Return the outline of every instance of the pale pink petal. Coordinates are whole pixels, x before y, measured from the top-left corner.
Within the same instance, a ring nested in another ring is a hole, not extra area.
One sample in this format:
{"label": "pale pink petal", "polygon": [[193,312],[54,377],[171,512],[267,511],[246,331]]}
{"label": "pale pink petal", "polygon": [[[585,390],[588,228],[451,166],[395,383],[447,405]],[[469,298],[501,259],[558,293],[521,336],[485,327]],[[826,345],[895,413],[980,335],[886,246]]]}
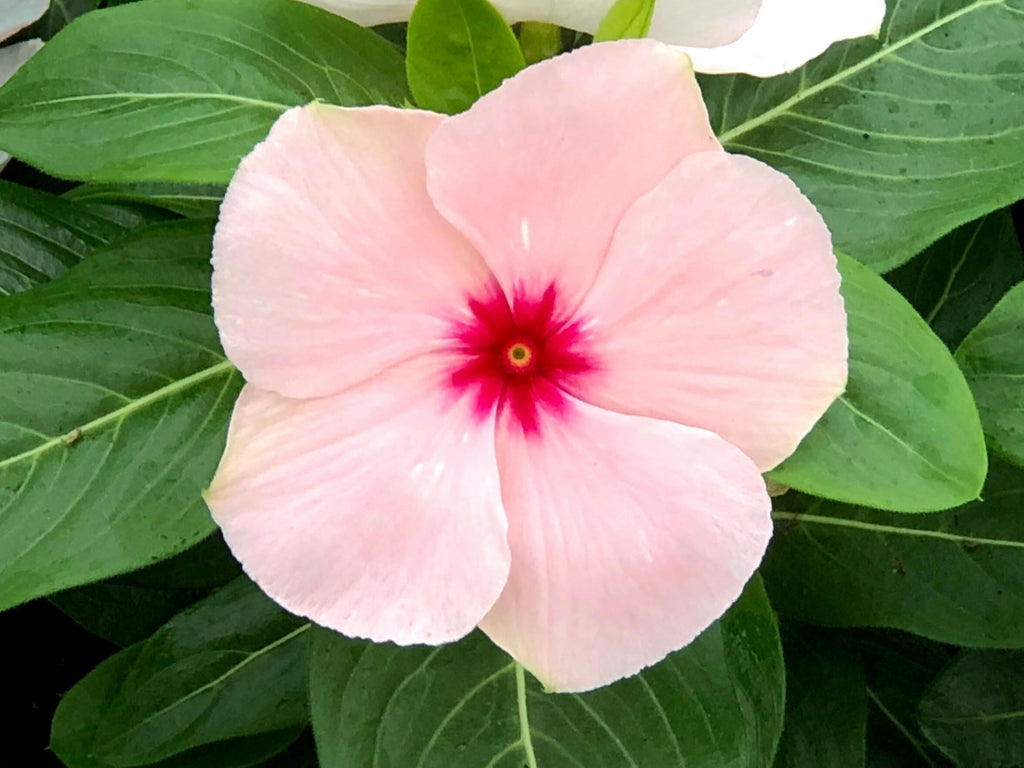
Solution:
{"label": "pale pink petal", "polygon": [[492,279],[481,259],[433,207],[425,191],[424,144],[443,117],[432,113],[383,107],[345,108],[313,104],[286,112],[272,128],[267,139],[242,161],[224,200],[214,240],[213,306],[225,352],[250,383],[294,398],[333,394],[395,363],[441,344],[456,312],[465,311],[465,297]]}
{"label": "pale pink petal", "polygon": [[426,152],[429,192],[441,213],[460,229],[483,256],[509,296],[522,287],[527,294],[540,294],[554,282],[570,308],[580,300],[600,266],[619,218],[635,198],[654,187],[684,155],[719,148],[687,58],[672,48],[651,41],[637,40],[589,46],[529,67],[477,102],[470,110],[445,122],[429,140]]}
{"label": "pale pink petal", "polygon": [[433,355],[400,365],[339,395],[316,400],[292,400],[248,384],[241,394],[231,422],[226,451],[206,500],[230,548],[256,583],[286,609],[348,635],[401,643],[442,643],[468,634],[492,605],[506,581],[510,559],[495,456],[493,419],[480,419],[471,400],[446,400],[444,374]]}
{"label": "pale pink petal", "polygon": [[[713,47],[705,43],[685,49],[692,58],[697,71],[711,73],[741,72],[763,77],[769,77],[793,70],[822,53],[834,42],[878,33],[886,11],[885,0],[764,0],[753,27],[735,42],[721,47]],[[660,28],[652,24],[651,36],[669,42],[690,46],[695,45],[682,37],[675,37],[671,27]]]}
{"label": "pale pink petal", "polygon": [[844,387],[847,370],[846,318],[829,234],[818,212],[787,177],[754,159],[722,153],[689,156],[651,193],[638,201],[622,221],[604,267],[579,313],[591,333],[589,343],[601,372],[569,382],[568,387],[584,400],[613,410],[671,420],[713,431],[751,456],[763,471],[787,457]]}
{"label": "pale pink petal", "polygon": [[41,17],[49,8],[50,0],[0,0],[0,41],[4,40]]}
{"label": "pale pink petal", "polygon": [[508,584],[495,606],[480,624],[482,629],[552,690],[577,691],[594,688],[635,673],[691,641],[730,606],[758,566],[771,534],[770,503],[762,478],[748,457],[712,433],[668,422],[617,414],[574,401],[558,416],[547,415],[538,435],[526,436],[514,424],[498,423],[498,458],[512,560]]}

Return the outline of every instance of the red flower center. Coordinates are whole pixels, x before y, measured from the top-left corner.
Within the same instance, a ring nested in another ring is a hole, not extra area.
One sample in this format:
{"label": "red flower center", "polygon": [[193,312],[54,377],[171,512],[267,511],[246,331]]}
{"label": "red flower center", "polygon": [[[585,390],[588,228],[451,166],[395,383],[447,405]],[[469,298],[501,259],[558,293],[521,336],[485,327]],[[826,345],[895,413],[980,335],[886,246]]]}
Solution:
{"label": "red flower center", "polygon": [[558,303],[557,291],[552,284],[539,296],[530,296],[518,291],[510,304],[503,291],[495,285],[486,299],[469,298],[468,304],[474,319],[457,325],[454,332],[461,358],[451,375],[451,385],[460,394],[467,394],[475,399],[476,413],[485,419],[497,408],[501,416],[506,414],[528,434],[538,433],[540,426],[540,413],[563,417],[568,411],[568,402],[565,389],[569,381],[594,370],[594,362],[585,353],[583,336],[579,322],[572,322]]}

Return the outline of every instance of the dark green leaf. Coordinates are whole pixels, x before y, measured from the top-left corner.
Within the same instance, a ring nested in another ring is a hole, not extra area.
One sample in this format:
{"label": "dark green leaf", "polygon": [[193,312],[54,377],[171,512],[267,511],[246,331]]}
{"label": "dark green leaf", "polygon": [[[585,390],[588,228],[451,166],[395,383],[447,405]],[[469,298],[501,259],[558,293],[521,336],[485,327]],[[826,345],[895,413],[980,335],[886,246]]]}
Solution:
{"label": "dark green leaf", "polygon": [[255,764],[284,749],[298,737],[308,722],[306,692],[308,624],[282,611],[243,577],[171,620],[149,639],[112,657],[87,676],[63,699],[54,719],[51,748],[72,768],[101,768],[156,763],[161,766],[235,766]]}
{"label": "dark green leaf", "polygon": [[1024,652],[969,650],[962,653],[949,668],[945,670],[921,701],[918,716],[920,727],[928,738],[953,759],[959,768],[1020,768],[1024,763]]}
{"label": "dark green leaf", "polygon": [[38,20],[21,33],[17,37],[50,39],[77,17],[96,9],[100,4],[101,0],[50,0],[50,6],[47,12]]}
{"label": "dark green leaf", "polygon": [[836,400],[794,453],[769,475],[774,481],[823,497],[897,511],[916,512],[950,508],[977,496],[985,477],[987,463],[983,434],[971,393],[948,349],[906,301],[880,277],[848,258],[841,257],[842,291],[846,304],[850,345],[850,371],[846,392]]}
{"label": "dark green leaf", "polygon": [[524,59],[518,43],[509,26],[497,10],[486,0],[418,0],[410,19],[407,38],[407,69],[409,85],[418,105],[426,109],[451,114],[463,111],[481,96],[492,90],[524,67]]}
{"label": "dark green leaf", "polygon": [[946,768],[947,762],[922,734],[916,723],[916,712],[921,696],[952,658],[952,653],[943,646],[909,634],[886,630],[869,630],[850,634],[860,648],[864,662],[869,703],[867,768],[904,768],[909,765],[925,768]]}
{"label": "dark green leaf", "polygon": [[17,293],[59,276],[93,250],[123,236],[143,222],[141,217],[133,216],[131,211],[109,209],[70,202],[59,197],[0,180],[0,295]]}
{"label": "dark green leaf", "polygon": [[187,217],[211,218],[216,217],[225,192],[225,186],[161,182],[141,182],[137,183],[89,183],[80,185],[65,194],[65,198],[82,201],[143,204],[163,208]]}
{"label": "dark green leaf", "polygon": [[1024,467],[1024,282],[1011,289],[997,305],[966,338],[955,354],[976,399],[987,439],[992,448],[1010,460]]}
{"label": "dark green leaf", "polygon": [[321,630],[315,635],[311,679],[314,731],[323,768],[349,768],[372,765],[429,768],[516,768],[529,767],[644,768],[660,766],[759,768],[769,765],[782,726],[783,672],[776,622],[757,578],[727,614],[688,647],[634,677],[586,694],[546,694],[479,631],[458,644],[429,648],[366,644]]}
{"label": "dark green leaf", "polygon": [[838,44],[794,73],[768,81],[741,75],[703,79],[702,85],[717,134],[729,150],[752,154],[791,176],[822,212],[834,235],[837,247],[880,272],[900,265],[951,229],[1024,196],[1024,122],[1020,118],[1020,94],[1024,89],[1024,0],[906,0],[888,3],[890,12],[878,40],[867,38]]}
{"label": "dark green leaf", "polygon": [[786,662],[786,711],[783,733],[773,768],[864,768],[867,715],[867,700],[863,666],[859,651],[845,636],[836,631],[822,630],[787,622],[782,628],[783,649]]}
{"label": "dark green leaf", "polygon": [[1022,470],[995,460],[981,500],[956,509],[929,515],[901,515],[788,494],[776,499],[775,533],[762,570],[774,606],[781,612],[804,621],[831,626],[881,626],[899,628],[948,643],[971,646],[1024,648],[1024,475]]}
{"label": "dark green leaf", "polygon": [[616,0],[601,22],[594,36],[594,42],[608,41],[629,38],[642,38],[646,36],[650,26],[654,10],[655,0]]}
{"label": "dark green leaf", "polygon": [[993,307],[1008,289],[1024,278],[1024,259],[1009,210],[1002,210],[958,228],[905,265],[887,275],[886,279],[900,291],[922,315],[936,333],[948,346],[955,348]]}
{"label": "dark green leaf", "polygon": [[335,15],[294,0],[147,0],[84,15],[52,40],[0,90],[0,148],[56,176],[103,181],[175,181],[226,183],[240,158],[265,136],[271,124],[285,109],[319,99],[342,105],[401,104],[405,101],[404,67],[400,55],[382,38]]}
{"label": "dark green leaf", "polygon": [[64,613],[95,634],[123,647],[145,639],[175,614],[206,596],[211,589],[223,585],[240,574],[240,567],[230,554],[221,536],[216,534],[177,556],[141,570],[101,582],[70,589],[49,597],[51,601]]}
{"label": "dark green leaf", "polygon": [[312,735],[311,730],[307,729],[300,738],[285,750],[267,761],[259,764],[258,768],[319,768],[319,763],[317,759],[314,741]]}
{"label": "dark green leaf", "polygon": [[57,280],[26,293],[7,298],[0,306],[0,504],[5,531],[0,540],[0,608],[137,568],[177,553],[209,534],[214,527],[201,495],[219,459],[239,376],[222,355],[210,309],[209,276],[210,223],[186,221],[152,226],[101,250]]}

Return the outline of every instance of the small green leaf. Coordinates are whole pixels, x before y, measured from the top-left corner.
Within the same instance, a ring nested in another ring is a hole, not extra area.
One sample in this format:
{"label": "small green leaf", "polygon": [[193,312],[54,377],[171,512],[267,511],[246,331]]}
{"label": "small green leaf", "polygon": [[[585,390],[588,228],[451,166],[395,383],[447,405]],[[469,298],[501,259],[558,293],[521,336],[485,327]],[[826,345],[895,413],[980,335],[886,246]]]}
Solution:
{"label": "small green leaf", "polygon": [[308,722],[306,695],[307,675],[307,640],[309,624],[284,612],[245,578],[240,578],[171,620],[148,640],[124,650],[96,668],[64,697],[52,722],[51,747],[70,768],[100,768],[146,764],[192,768],[252,765],[280,751],[297,739]]}
{"label": "small green leaf", "polygon": [[518,43],[508,24],[497,10],[486,0],[418,0],[408,26],[406,63],[409,85],[418,105],[425,109],[451,114],[462,112],[480,97],[499,86],[503,80],[515,74],[526,65]]}
{"label": "small green leaf", "polygon": [[95,249],[125,235],[132,229],[144,223],[143,218],[123,209],[116,211],[103,207],[71,202],[56,196],[0,180],[0,296],[17,293],[57,277]]}
{"label": "small green leaf", "polygon": [[563,41],[562,28],[554,24],[524,21],[519,24],[519,42],[526,65],[530,65],[559,54],[563,51]]}
{"label": "small green leaf", "polygon": [[996,306],[967,337],[955,353],[975,396],[987,439],[991,448],[1010,460],[1024,467],[1024,282],[1010,290]]}
{"label": "small green leaf", "polygon": [[1024,765],[1024,653],[986,650],[968,650],[961,653],[951,666],[944,671],[920,702],[918,721],[924,734],[961,768],[1015,768]]}
{"label": "small green leaf", "polygon": [[610,41],[629,38],[641,38],[645,37],[650,27],[655,5],[655,0],[617,0],[601,21],[594,36],[594,42]]}
{"label": "small green leaf", "polygon": [[819,496],[894,511],[916,512],[946,509],[977,497],[985,477],[987,459],[981,426],[971,393],[949,350],[905,300],[872,271],[848,258],[839,257],[848,320],[850,365],[846,392],[837,399],[792,455],[768,475],[774,481]]}
{"label": "small green leaf", "polygon": [[777,626],[759,579],[755,578],[735,605],[691,645],[633,677],[585,694],[548,694],[479,632],[456,644],[432,648],[367,644],[318,630],[312,647],[311,696],[314,727],[322,768],[351,768],[355,766],[417,766],[421,768],[534,768],[638,768],[685,765],[689,768],[764,768],[769,765],[781,730],[784,679]]}
{"label": "small green leaf", "polygon": [[951,348],[955,348],[995,305],[1007,290],[1024,278],[1024,258],[1009,209],[1001,210],[960,227],[903,266],[887,274],[886,280],[899,290],[923,316],[938,336]]}
{"label": "small green leaf", "polygon": [[840,632],[816,629],[794,623],[783,624],[781,633],[786,664],[786,710],[783,733],[773,768],[863,768],[867,719],[867,701],[863,666],[858,649]]}
{"label": "small green leaf", "polygon": [[63,195],[66,199],[99,203],[123,203],[147,205],[162,208],[184,216],[195,218],[216,218],[225,192],[224,185],[209,185],[166,182],[140,182],[136,183],[91,183],[81,184]]}
{"label": "small green leaf", "polygon": [[293,0],[144,0],[89,13],[74,21],[36,54],[0,91],[0,148],[51,174],[65,178],[102,181],[176,181],[226,184],[241,157],[263,138],[276,118],[288,108],[320,99],[345,106],[385,103],[400,105],[407,99],[402,57],[384,39],[333,14]]}
{"label": "small green leaf", "polygon": [[43,595],[136,569],[181,551],[211,533],[214,526],[201,495],[218,462],[240,376],[222,355],[210,308],[210,222],[183,221],[147,227],[98,251],[57,280],[0,302],[0,504],[5,529],[0,539],[0,609]]}
{"label": "small green leaf", "polygon": [[972,502],[959,508],[928,515],[904,515],[814,499],[792,492],[776,499],[775,532],[761,570],[774,606],[779,612],[807,622],[831,626],[877,626],[897,628],[955,645],[1024,648],[1024,514],[1024,470],[994,459],[983,494],[985,500]]}

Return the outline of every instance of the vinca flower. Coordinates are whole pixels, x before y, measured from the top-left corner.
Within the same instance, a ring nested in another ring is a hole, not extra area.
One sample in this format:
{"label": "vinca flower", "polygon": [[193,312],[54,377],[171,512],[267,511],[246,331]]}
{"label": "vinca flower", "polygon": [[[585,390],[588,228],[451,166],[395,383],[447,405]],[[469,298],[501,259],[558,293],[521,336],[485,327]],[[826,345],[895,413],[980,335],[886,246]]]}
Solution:
{"label": "vinca flower", "polygon": [[233,414],[224,457],[205,498],[227,542],[253,580],[284,607],[347,635],[402,644],[445,644],[479,627],[553,691],[587,690],[630,675],[686,645],[730,606],[758,566],[771,533],[770,503],[761,474],[787,457],[843,388],[847,369],[846,321],[829,233],[817,211],[788,178],[756,160],[724,152],[712,132],[689,59],[676,48],[640,39],[590,46],[527,68],[456,117],[387,107],[341,108],[317,103],[287,111],[238,169],[225,197],[214,241],[213,309],[225,350],[247,379]]}
{"label": "vinca flower", "polygon": [[[697,71],[712,73],[740,72],[769,77],[793,70],[822,53],[834,42],[878,33],[886,10],[885,0],[656,0],[648,36],[663,42],[682,46],[690,56]],[[601,20],[614,4],[614,0],[494,0],[494,4],[509,22],[528,20],[547,22],[591,33],[596,31]],[[408,20],[416,0],[304,0],[364,25]]]}

